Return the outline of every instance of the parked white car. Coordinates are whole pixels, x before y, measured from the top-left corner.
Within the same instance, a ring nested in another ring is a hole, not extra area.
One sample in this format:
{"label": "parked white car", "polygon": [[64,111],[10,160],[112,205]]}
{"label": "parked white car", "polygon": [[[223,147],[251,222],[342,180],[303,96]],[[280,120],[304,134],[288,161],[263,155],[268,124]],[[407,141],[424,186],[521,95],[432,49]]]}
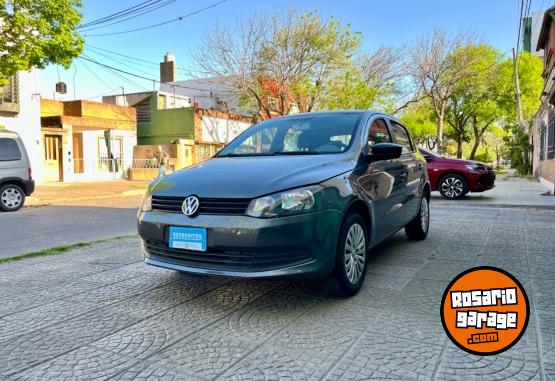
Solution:
{"label": "parked white car", "polygon": [[25,197],[30,195],[34,192],[35,184],[32,178],[30,162],[22,140],[17,133],[0,129],[0,211],[9,212],[18,210],[24,205]]}

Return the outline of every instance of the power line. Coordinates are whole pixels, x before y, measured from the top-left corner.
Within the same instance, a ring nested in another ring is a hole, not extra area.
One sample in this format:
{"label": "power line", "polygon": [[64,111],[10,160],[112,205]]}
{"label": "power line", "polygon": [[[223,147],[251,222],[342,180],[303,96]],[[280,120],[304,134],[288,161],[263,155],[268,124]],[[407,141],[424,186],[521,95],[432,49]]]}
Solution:
{"label": "power line", "polygon": [[111,89],[111,86],[109,85],[89,67],[87,63],[81,60],[79,62],[85,67],[87,71],[88,71],[100,82],[104,84],[107,88]]}
{"label": "power line", "polygon": [[[81,32],[85,33],[89,31],[103,28],[107,27],[127,21],[141,16],[152,12],[171,4],[178,0],[167,0],[166,2],[158,5],[154,4],[148,7],[146,7],[143,11],[122,19],[116,18],[116,21],[107,24],[103,23],[98,24],[91,27],[87,27],[86,29],[81,31]],[[106,21],[107,22],[110,20]]]}
{"label": "power line", "polygon": [[[111,61],[125,66],[136,65],[138,64],[134,62],[125,61],[111,57],[108,55],[104,53],[93,51],[88,50],[88,53],[96,54],[101,56]],[[149,75],[149,76],[153,74],[152,71],[155,68],[149,67],[148,69],[152,70],[149,72],[140,69],[136,67],[131,67],[135,70],[143,74]]]}
{"label": "power line", "polygon": [[108,22],[119,17],[123,17],[129,14],[134,12],[139,11],[147,7],[162,1],[163,0],[147,0],[133,6],[114,13],[86,23],[79,26],[78,29],[85,28],[103,23]]}
{"label": "power line", "polygon": [[[108,69],[125,74],[136,77],[141,79],[150,81],[150,82],[162,84],[162,82],[158,80],[140,75],[108,65],[87,57],[81,54],[81,58],[87,61],[91,62]],[[219,93],[231,93],[234,91],[228,90],[216,90],[204,89],[187,86],[177,84],[173,83],[167,83],[166,85],[168,86],[187,89],[201,91]]]}
{"label": "power line", "polygon": [[[132,60],[140,62],[154,66],[154,68],[159,68],[159,63],[157,62],[150,61],[120,53],[103,48],[98,47],[90,44],[87,44],[86,46],[95,50],[99,50],[105,52],[119,56]],[[176,69],[182,71],[184,74],[186,71],[186,69],[181,67],[176,67]],[[149,67],[146,65],[144,65],[144,67]]]}
{"label": "power line", "polygon": [[218,2],[210,5],[198,10],[166,21],[155,24],[150,25],[143,27],[133,29],[114,32],[109,33],[95,34],[91,34],[83,35],[86,37],[90,37],[109,36],[130,33],[140,31],[157,27],[161,26],[178,21],[182,21],[183,19],[197,14],[219,5],[227,1],[228,0],[222,0]]}

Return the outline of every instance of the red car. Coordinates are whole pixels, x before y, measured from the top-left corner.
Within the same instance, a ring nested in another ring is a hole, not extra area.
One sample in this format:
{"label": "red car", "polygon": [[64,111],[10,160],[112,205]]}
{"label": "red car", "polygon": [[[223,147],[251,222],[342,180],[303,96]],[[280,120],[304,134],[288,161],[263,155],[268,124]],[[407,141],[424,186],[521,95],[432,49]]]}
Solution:
{"label": "red car", "polygon": [[492,168],[476,161],[446,158],[420,148],[419,150],[427,161],[427,168],[432,191],[439,191],[443,198],[452,200],[462,198],[469,192],[481,192],[494,188],[495,174]]}

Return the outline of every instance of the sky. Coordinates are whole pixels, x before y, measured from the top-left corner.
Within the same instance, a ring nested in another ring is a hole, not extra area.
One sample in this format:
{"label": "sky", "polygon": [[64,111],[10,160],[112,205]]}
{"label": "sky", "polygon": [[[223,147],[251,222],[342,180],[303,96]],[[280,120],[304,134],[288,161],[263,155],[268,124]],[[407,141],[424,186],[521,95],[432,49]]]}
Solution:
{"label": "sky", "polygon": [[[170,4],[151,13],[117,24],[85,33],[85,56],[115,67],[150,78],[160,79],[157,65],[139,61],[133,64],[127,59],[97,49],[101,48],[154,63],[162,62],[165,52],[173,51],[178,67],[190,67],[192,53],[201,47],[200,42],[204,34],[210,31],[215,24],[236,24],[238,19],[260,13],[270,13],[287,10],[292,7],[300,11],[316,11],[324,18],[332,17],[344,23],[349,23],[353,30],[363,34],[362,49],[370,52],[383,45],[397,47],[408,45],[439,27],[445,29],[448,33],[471,32],[507,55],[516,46],[519,22],[520,0],[466,0],[462,1],[444,0],[344,0],[338,1],[318,0],[267,0],[263,1],[229,0],[182,20],[158,27],[126,34],[106,36],[92,36],[92,34],[108,33],[137,28],[155,24],[197,11],[222,0],[205,0],[193,2],[184,0],[175,0]],[[152,82],[122,74],[117,75],[93,63],[79,59],[67,70],[52,64],[40,73],[41,95],[46,98],[54,97],[55,83],[61,80],[67,84],[68,92],[62,99],[83,99],[100,100],[101,95],[154,89]],[[83,0],[83,23],[109,15],[142,2],[144,0]],[[555,0],[532,0],[531,13],[544,10],[553,4]],[[187,79],[184,71],[178,71],[178,80]]]}

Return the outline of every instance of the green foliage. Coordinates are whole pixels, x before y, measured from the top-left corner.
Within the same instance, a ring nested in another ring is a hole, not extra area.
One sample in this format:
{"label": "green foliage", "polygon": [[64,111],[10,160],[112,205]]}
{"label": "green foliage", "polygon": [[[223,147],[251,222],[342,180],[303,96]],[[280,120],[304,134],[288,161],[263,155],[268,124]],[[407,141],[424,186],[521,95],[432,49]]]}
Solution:
{"label": "green foliage", "polygon": [[322,98],[320,102],[320,107],[324,109],[369,109],[377,102],[381,95],[378,89],[370,86],[362,79],[355,70],[350,70],[338,76],[327,85],[326,93]]}
{"label": "green foliage", "polygon": [[532,167],[529,158],[532,148],[529,141],[529,136],[524,132],[520,126],[516,125],[512,125],[510,128],[510,135],[505,139],[508,146],[509,157],[511,161],[511,165],[516,169],[518,174],[522,176],[532,175]]}
{"label": "green foliage", "polygon": [[434,110],[427,99],[420,102],[409,105],[403,112],[400,117],[400,121],[409,129],[413,138],[417,144],[431,146],[437,131],[437,124]]}
{"label": "green foliage", "polygon": [[73,59],[81,53],[84,41],[76,30],[82,16],[77,9],[81,7],[81,0],[0,0],[0,84],[6,81],[8,77],[22,70],[28,70],[34,67],[43,68],[50,63],[55,63],[67,68],[71,65]]}

